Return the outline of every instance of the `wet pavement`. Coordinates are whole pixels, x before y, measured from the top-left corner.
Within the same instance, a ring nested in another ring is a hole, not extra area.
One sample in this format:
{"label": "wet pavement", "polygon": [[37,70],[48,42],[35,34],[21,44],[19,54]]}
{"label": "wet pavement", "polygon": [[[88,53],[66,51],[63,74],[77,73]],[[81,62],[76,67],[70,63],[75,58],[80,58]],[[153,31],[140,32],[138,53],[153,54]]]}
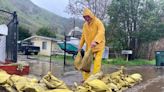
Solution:
{"label": "wet pavement", "polygon": [[[128,89],[130,90],[126,92],[163,92],[164,92],[164,76],[158,76],[158,77],[147,81],[147,82],[144,83],[135,88],[135,87],[131,89]],[[134,90],[134,89],[138,89],[135,91]],[[131,90],[133,91],[130,91]]]}
{"label": "wet pavement", "polygon": [[[125,68],[125,72],[126,74],[139,73],[143,76],[143,81],[140,83],[122,92],[164,92],[164,67],[162,68],[158,68],[154,66],[130,66],[126,67]],[[63,62],[61,63],[52,62],[51,65],[51,71],[53,74],[54,75],[65,82],[67,85],[72,86],[74,85],[74,82],[80,83],[80,82],[82,79],[81,73],[75,70],[74,69],[72,65],[69,65],[64,68],[66,69],[63,69]],[[30,74],[35,76],[40,77],[44,76],[49,70],[50,72],[50,63],[47,61],[43,61],[35,59],[32,59],[20,58],[19,61],[22,62],[28,63],[30,66]],[[116,71],[121,67],[119,66],[103,65],[103,71],[106,75],[106,73],[111,73]]]}
{"label": "wet pavement", "polygon": [[135,68],[129,71],[129,73],[133,73],[136,72],[140,73],[143,77],[143,81],[139,84],[133,87],[128,89],[129,90],[123,91],[126,92],[164,92],[164,68],[158,68],[154,66],[140,66],[139,68]]}

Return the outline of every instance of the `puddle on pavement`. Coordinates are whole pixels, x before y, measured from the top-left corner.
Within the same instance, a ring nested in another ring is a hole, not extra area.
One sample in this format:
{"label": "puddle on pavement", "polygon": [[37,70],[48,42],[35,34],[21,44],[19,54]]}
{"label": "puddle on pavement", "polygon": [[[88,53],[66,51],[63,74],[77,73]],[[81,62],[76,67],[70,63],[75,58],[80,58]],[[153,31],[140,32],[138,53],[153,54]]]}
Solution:
{"label": "puddle on pavement", "polygon": [[73,69],[71,67],[67,66],[66,67],[64,70],[63,65],[59,65],[53,62],[52,61],[51,66],[50,68],[50,63],[48,62],[29,62],[30,70],[30,74],[36,75],[37,76],[41,76],[41,77],[47,74],[47,72],[51,71],[53,74],[54,75],[57,77],[61,77],[62,76],[64,72],[72,71]]}
{"label": "puddle on pavement", "polygon": [[143,89],[140,90],[140,92],[164,92],[164,78],[160,78],[156,81],[154,81],[154,82]]}

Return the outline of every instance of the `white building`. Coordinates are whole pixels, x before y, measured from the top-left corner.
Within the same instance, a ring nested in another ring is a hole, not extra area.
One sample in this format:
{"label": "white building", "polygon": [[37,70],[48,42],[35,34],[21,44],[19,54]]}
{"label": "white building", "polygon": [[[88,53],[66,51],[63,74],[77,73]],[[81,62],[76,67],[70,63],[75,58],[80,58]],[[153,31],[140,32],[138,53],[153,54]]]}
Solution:
{"label": "white building", "polygon": [[0,62],[5,62],[6,54],[6,37],[8,34],[8,29],[7,25],[3,24],[4,25],[0,25],[0,49],[1,47],[0,52]]}

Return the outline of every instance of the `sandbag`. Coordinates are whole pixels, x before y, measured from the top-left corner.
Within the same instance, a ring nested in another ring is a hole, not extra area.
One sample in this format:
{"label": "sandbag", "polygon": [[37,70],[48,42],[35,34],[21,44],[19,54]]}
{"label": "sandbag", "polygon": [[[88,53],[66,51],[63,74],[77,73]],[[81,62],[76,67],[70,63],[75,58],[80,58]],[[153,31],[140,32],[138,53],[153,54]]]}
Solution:
{"label": "sandbag", "polygon": [[110,83],[111,83],[111,81],[110,74],[107,74],[103,75],[103,76],[101,80],[102,81],[107,84]]}
{"label": "sandbag", "polygon": [[89,81],[84,84],[87,85],[88,85],[92,87],[92,91],[93,90],[97,92],[105,92],[109,90],[108,86],[102,81],[98,79],[94,79],[94,80]]}
{"label": "sandbag", "polygon": [[74,66],[76,70],[80,70],[82,62],[82,58],[80,50],[75,58],[74,62]]}
{"label": "sandbag", "polygon": [[76,88],[74,91],[75,92],[96,92],[92,90],[91,86],[88,85],[78,86],[77,83],[74,83],[74,84]]}
{"label": "sandbag", "polygon": [[89,78],[84,82],[90,81],[96,79],[101,79],[103,75],[103,72],[101,71],[95,74],[90,75]]}
{"label": "sandbag", "polygon": [[112,83],[116,83],[120,86],[123,87],[127,87],[128,86],[128,82],[125,81],[125,78],[124,78],[120,76],[115,76],[115,78],[111,80],[115,80],[116,81]]}
{"label": "sandbag", "polygon": [[122,87],[128,87],[128,82],[127,82],[123,80],[119,79],[118,82],[118,84]]}
{"label": "sandbag", "polygon": [[142,80],[142,76],[140,74],[136,73],[128,76],[130,77],[137,82],[141,81]]}
{"label": "sandbag", "polygon": [[82,86],[78,86],[75,91],[76,92],[88,92],[88,89],[87,88]]}
{"label": "sandbag", "polygon": [[109,83],[108,85],[107,83],[108,88],[109,88],[115,92],[117,92],[119,89],[117,85],[113,83]]}
{"label": "sandbag", "polygon": [[110,74],[110,76],[112,79],[118,76],[123,76],[124,66],[121,66],[120,70],[117,71]]}
{"label": "sandbag", "polygon": [[53,89],[55,90],[50,90],[44,92],[73,92],[73,91],[66,89]]}
{"label": "sandbag", "polygon": [[16,89],[15,89],[8,84],[5,84],[0,86],[3,88],[3,91],[1,90],[3,92],[17,92]]}
{"label": "sandbag", "polygon": [[53,89],[68,89],[68,88],[64,82],[60,80],[55,77],[49,72],[48,73],[48,74],[43,77],[43,81],[46,85],[48,88]]}
{"label": "sandbag", "polygon": [[135,80],[128,76],[128,77],[125,78],[125,82],[126,81],[130,84],[128,85],[133,85],[135,82],[136,84]]}
{"label": "sandbag", "polygon": [[27,85],[28,81],[26,77],[24,77],[16,75],[11,75],[9,79],[8,78],[7,83],[11,86],[15,88],[19,91],[26,86],[24,85]]}
{"label": "sandbag", "polygon": [[37,79],[33,78],[29,78],[16,75],[11,75],[7,81],[8,84],[12,87],[13,87],[19,91],[23,90],[24,88],[30,85],[34,84],[38,82]]}
{"label": "sandbag", "polygon": [[20,90],[23,92],[45,92],[45,89],[43,87],[36,83],[28,83],[28,85],[26,85]]}
{"label": "sandbag", "polygon": [[7,74],[7,72],[3,70],[0,70],[0,84],[4,84],[8,81],[7,80],[10,76],[11,75]]}
{"label": "sandbag", "polygon": [[86,72],[90,72],[91,65],[93,60],[93,54],[91,49],[89,49],[85,54],[82,60],[81,70]]}

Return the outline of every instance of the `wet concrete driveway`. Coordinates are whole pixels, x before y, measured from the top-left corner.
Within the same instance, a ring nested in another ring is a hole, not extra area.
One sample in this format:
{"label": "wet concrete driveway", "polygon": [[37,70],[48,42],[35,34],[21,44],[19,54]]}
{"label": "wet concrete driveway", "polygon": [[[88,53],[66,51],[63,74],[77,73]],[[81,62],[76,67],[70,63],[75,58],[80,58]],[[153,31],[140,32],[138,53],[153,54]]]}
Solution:
{"label": "wet concrete driveway", "polygon": [[[136,73],[140,73],[143,77],[143,81],[137,85],[133,86],[133,87],[126,90],[123,92],[164,92],[164,67],[158,68],[154,66],[131,66],[129,67],[125,67],[125,72],[128,74]],[[68,67],[67,65],[64,71],[63,67],[63,63],[58,63],[55,62],[51,63],[51,71],[54,75],[60,79],[62,79],[67,85],[72,86],[74,85],[74,82],[80,83],[80,82],[82,79],[81,73],[75,70],[74,70],[73,66],[69,65]],[[22,62],[28,63],[30,66],[30,74],[33,75],[40,77],[44,76],[49,70],[50,72],[50,66],[49,62],[45,61],[44,62],[39,60],[19,60]],[[103,72],[106,73],[111,73],[116,71],[121,67],[119,66],[103,65]]]}

